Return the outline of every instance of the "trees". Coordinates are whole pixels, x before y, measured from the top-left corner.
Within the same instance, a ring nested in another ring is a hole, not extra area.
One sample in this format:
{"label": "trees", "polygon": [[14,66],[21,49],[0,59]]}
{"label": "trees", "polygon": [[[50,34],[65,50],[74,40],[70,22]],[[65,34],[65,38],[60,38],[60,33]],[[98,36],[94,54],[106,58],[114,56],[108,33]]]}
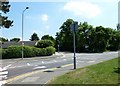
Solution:
{"label": "trees", "polygon": [[52,46],[53,48],[54,44],[51,40],[40,40],[36,43],[36,47],[41,48],[45,48],[51,46]]}
{"label": "trees", "polygon": [[[0,13],[0,29],[1,27],[6,28],[10,28],[12,25],[13,21],[9,20],[8,17],[2,16],[2,13]],[[10,6],[8,1],[6,2],[4,2],[0,1],[0,11],[2,11],[5,15],[8,11],[9,12],[10,7],[11,5]]]}
{"label": "trees", "polygon": [[60,32],[56,33],[56,43],[59,43],[60,47],[60,50],[67,51],[72,51],[73,49],[73,45],[72,47],[73,42],[72,38],[73,40],[73,37],[72,32],[70,28],[71,23],[72,25],[73,20],[71,19],[67,19],[62,25],[59,29],[60,29]]}
{"label": "trees", "polygon": [[[76,32],[76,52],[103,52],[107,50],[119,50],[120,48],[120,31],[113,30],[112,28],[106,28],[102,26],[98,26],[93,28],[93,26],[88,24],[87,22],[81,23],[80,21],[80,24],[78,26],[78,30]],[[73,21],[72,19],[67,19],[62,25],[60,28],[60,32],[57,32],[56,35],[56,47],[58,43],[60,46],[60,50],[63,51],[73,51],[73,35],[71,29],[70,31],[70,26]]]}
{"label": "trees", "polygon": [[116,31],[114,30],[111,35],[111,37],[109,41],[109,44],[108,49],[112,51],[115,51],[120,49],[120,31]]}
{"label": "trees", "polygon": [[43,35],[45,36],[42,36],[41,40],[50,40],[54,42],[55,44],[55,40],[52,36],[48,35]]}
{"label": "trees", "polygon": [[20,41],[20,38],[14,38],[9,40],[12,41],[16,42]]}
{"label": "trees", "polygon": [[29,40],[34,41],[40,40],[39,39],[39,38],[36,33],[33,33],[33,35],[31,35],[31,39]]}
{"label": "trees", "polygon": [[6,39],[2,37],[0,37],[0,41],[3,42],[8,42],[8,39]]}
{"label": "trees", "polygon": [[76,39],[77,43],[76,42],[77,47],[76,45],[77,49],[76,47],[77,52],[85,52],[89,50],[90,46],[90,38],[91,32],[93,29],[93,27],[86,22],[82,23],[81,22],[78,26],[78,29],[76,37],[77,41]]}

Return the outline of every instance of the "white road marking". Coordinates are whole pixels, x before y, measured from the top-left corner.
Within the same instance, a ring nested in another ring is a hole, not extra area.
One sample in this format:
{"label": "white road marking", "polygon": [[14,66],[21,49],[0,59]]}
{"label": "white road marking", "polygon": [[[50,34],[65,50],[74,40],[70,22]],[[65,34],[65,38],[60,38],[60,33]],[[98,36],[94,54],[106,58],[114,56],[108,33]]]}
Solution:
{"label": "white road marking", "polygon": [[4,81],[0,81],[0,86],[1,86],[6,83],[5,79]]}
{"label": "white road marking", "polygon": [[0,72],[0,75],[7,74],[8,74],[8,71],[3,71],[5,72]]}
{"label": "white road marking", "polygon": [[63,58],[66,56],[64,54],[60,54],[62,55],[62,59]]}
{"label": "white road marking", "polygon": [[4,75],[0,76],[0,78],[2,78],[7,79],[7,75]]}
{"label": "white road marking", "polygon": [[39,65],[34,65],[37,66]]}
{"label": "white road marking", "polygon": [[79,62],[86,62],[84,61],[76,61]]}
{"label": "white road marking", "polygon": [[[8,65],[2,68],[2,70],[5,70],[9,67],[13,65],[11,64]],[[1,71],[1,66],[0,69]]]}
{"label": "white road marking", "polygon": [[[0,67],[0,86],[1,86],[6,83],[5,79],[7,79],[7,73],[8,75],[7,67],[11,66],[9,65],[5,67],[4,68]],[[3,81],[3,79],[4,79],[4,80]]]}
{"label": "white road marking", "polygon": [[24,67],[22,66],[16,66],[12,67],[8,67],[11,69],[15,68]]}
{"label": "white road marking", "polygon": [[65,61],[68,59],[63,59]]}
{"label": "white road marking", "polygon": [[0,72],[3,71],[8,70],[5,68],[0,67]]}
{"label": "white road marking", "polygon": [[30,66],[30,63],[27,63],[28,66]]}
{"label": "white road marking", "polygon": [[42,69],[47,67],[45,66],[40,66],[33,68],[34,69]]}
{"label": "white road marking", "polygon": [[45,62],[44,61],[40,62],[44,64]]}
{"label": "white road marking", "polygon": [[55,59],[54,62],[57,62]]}
{"label": "white road marking", "polygon": [[88,63],[92,63],[96,61],[88,61]]}

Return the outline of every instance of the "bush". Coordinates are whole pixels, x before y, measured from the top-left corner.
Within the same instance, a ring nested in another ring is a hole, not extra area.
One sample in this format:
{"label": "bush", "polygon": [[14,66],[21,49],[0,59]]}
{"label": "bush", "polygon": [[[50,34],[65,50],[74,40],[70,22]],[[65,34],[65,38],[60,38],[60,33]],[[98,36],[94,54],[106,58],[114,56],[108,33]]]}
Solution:
{"label": "bush", "polygon": [[[10,48],[9,46],[7,50],[3,49],[2,54],[3,56],[1,57],[6,58],[18,58],[22,57],[22,46],[10,46]],[[33,50],[33,47],[25,46],[23,48],[24,53],[24,57],[31,57],[36,56],[36,54]]]}
{"label": "bush", "polygon": [[22,47],[20,46],[11,46],[9,47],[8,48],[8,49],[6,53],[6,56],[10,58],[17,58],[22,57],[21,53],[22,55]]}
{"label": "bush", "polygon": [[7,56],[8,49],[2,49],[2,53],[1,51],[2,55],[2,59],[9,59],[9,56]]}
{"label": "bush", "polygon": [[[24,57],[29,57],[42,56],[48,56],[53,54],[54,52],[55,54],[55,48],[54,47],[40,48],[25,46],[23,48],[24,53]],[[0,50],[0,54],[1,52],[2,54],[3,59],[18,58],[21,58],[22,56],[22,46],[11,46],[9,47],[7,48],[9,49],[4,49]]]}
{"label": "bush", "polygon": [[46,53],[47,55],[51,55],[55,53],[55,48],[53,47],[47,47],[46,49]]}
{"label": "bush", "polygon": [[54,43],[50,40],[41,40],[37,42],[36,47],[39,48],[45,48],[50,46],[54,46]]}
{"label": "bush", "polygon": [[37,53],[36,56],[46,56],[46,48],[35,48],[37,49]]}
{"label": "bush", "polygon": [[35,48],[27,46],[24,46],[24,50],[23,48],[24,52],[24,57],[32,57],[36,56],[36,54],[34,50],[35,50]]}

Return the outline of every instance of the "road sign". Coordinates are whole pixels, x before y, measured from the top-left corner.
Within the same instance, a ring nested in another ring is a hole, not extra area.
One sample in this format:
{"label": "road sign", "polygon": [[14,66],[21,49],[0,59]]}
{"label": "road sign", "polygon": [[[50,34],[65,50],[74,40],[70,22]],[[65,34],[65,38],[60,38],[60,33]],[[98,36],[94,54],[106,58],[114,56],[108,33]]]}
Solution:
{"label": "road sign", "polygon": [[120,24],[117,25],[117,30],[120,30]]}
{"label": "road sign", "polygon": [[71,24],[70,27],[72,31],[76,31],[78,28],[78,22],[74,21],[75,22]]}

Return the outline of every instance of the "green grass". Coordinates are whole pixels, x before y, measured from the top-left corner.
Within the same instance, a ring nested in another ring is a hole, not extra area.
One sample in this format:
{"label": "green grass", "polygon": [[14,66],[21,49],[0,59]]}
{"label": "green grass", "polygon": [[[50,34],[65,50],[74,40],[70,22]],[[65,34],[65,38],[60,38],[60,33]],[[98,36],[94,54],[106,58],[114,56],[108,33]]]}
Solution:
{"label": "green grass", "polygon": [[117,58],[115,59],[114,59],[104,62],[94,65],[83,68],[78,69],[74,70],[71,72],[69,72],[50,81],[48,84],[116,84],[120,83],[118,81],[118,77],[120,74],[120,69],[118,73],[116,68],[118,68],[118,58]]}

